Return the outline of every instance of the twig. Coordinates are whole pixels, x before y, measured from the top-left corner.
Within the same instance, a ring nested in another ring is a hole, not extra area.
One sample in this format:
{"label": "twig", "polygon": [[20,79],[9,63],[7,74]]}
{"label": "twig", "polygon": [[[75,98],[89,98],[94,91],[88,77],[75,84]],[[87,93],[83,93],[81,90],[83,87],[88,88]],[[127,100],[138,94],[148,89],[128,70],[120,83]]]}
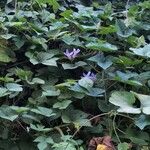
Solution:
{"label": "twig", "polygon": [[55,127],[53,128],[59,132],[61,136],[64,136],[64,134],[60,127]]}
{"label": "twig", "polygon": [[127,134],[125,132],[121,130],[117,127],[116,128],[117,130],[124,134]]}
{"label": "twig", "polygon": [[22,122],[18,121],[17,122],[28,135],[31,136],[30,134],[27,130],[21,123]]}
{"label": "twig", "polygon": [[103,69],[102,74],[102,78],[104,86],[104,87],[105,93],[104,91],[105,102],[107,102],[107,95],[106,88],[105,75],[105,71]]}
{"label": "twig", "polygon": [[134,119],[130,117],[123,114],[118,114],[120,113],[116,114],[116,115],[124,117],[130,119],[134,121]]}
{"label": "twig", "polygon": [[127,0],[126,7],[126,12],[125,10],[126,14],[125,12],[126,15],[127,20],[128,18],[128,11],[129,1],[131,0]]}
{"label": "twig", "polygon": [[118,141],[119,141],[120,144],[121,142],[121,141],[116,130],[115,123],[116,115],[114,115],[113,122],[113,128]]}

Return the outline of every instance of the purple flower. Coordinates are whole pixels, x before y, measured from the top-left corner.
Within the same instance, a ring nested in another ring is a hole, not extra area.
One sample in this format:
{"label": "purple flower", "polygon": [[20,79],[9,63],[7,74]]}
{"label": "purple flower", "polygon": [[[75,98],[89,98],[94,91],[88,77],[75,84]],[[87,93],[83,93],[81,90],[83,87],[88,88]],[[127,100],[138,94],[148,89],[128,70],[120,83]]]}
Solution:
{"label": "purple flower", "polygon": [[64,51],[64,55],[67,56],[68,59],[71,60],[73,60],[76,56],[77,58],[77,55],[80,51],[80,49],[73,49],[73,51],[69,52],[68,48],[65,53]]}
{"label": "purple flower", "polygon": [[95,74],[90,71],[86,74],[84,73],[83,72],[83,77],[85,77],[91,79],[93,81],[97,80],[96,79],[96,74]]}

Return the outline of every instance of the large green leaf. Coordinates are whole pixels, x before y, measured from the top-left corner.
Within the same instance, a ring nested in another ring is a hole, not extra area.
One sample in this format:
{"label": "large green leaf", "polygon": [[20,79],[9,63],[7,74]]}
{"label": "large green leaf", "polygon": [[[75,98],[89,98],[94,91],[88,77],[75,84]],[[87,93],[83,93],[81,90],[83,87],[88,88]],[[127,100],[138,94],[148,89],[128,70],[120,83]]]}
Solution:
{"label": "large green leaf", "polygon": [[129,144],[125,143],[120,143],[118,146],[118,150],[129,150]]}
{"label": "large green leaf", "polygon": [[73,143],[65,142],[59,142],[61,143],[57,143],[53,145],[54,150],[76,150],[76,149]]}
{"label": "large green leaf", "polygon": [[1,87],[0,88],[0,97],[3,97],[9,94],[10,94],[10,93],[7,88]]}
{"label": "large green leaf", "polygon": [[99,66],[105,70],[106,69],[112,65],[112,62],[110,58],[109,57],[105,57],[102,55],[98,54],[88,59],[89,60],[94,62]]}
{"label": "large green leaf", "polygon": [[33,130],[40,132],[48,132],[52,130],[51,128],[46,128],[43,126],[39,124],[36,125],[30,124],[30,128]]}
{"label": "large green leaf", "polygon": [[51,109],[49,108],[43,107],[39,107],[36,109],[31,109],[31,111],[37,114],[44,115],[42,116],[50,117],[55,115]]}
{"label": "large green leaf", "polygon": [[81,61],[74,63],[62,63],[62,65],[65,70],[68,69],[77,69],[75,68],[81,67],[87,65],[85,62]]}
{"label": "large green leaf", "polygon": [[18,114],[14,111],[11,109],[11,107],[4,105],[5,106],[1,106],[0,109],[0,118],[7,119],[5,120],[13,121],[18,118]]}
{"label": "large green leaf", "polygon": [[116,71],[116,73],[109,73],[110,76],[113,77],[114,80],[125,83],[126,84],[128,84],[134,86],[142,86],[142,84],[139,80],[138,82],[138,78],[136,81],[136,79],[138,76],[138,74],[133,72],[128,71],[125,73],[120,71]]}
{"label": "large green leaf", "polygon": [[37,0],[38,2],[42,4],[43,3],[47,3],[51,5],[52,5],[54,11],[56,12],[60,7],[59,2],[58,4],[57,0]]}
{"label": "large green leaf", "polygon": [[135,114],[140,114],[141,112],[140,108],[134,108],[133,103],[134,105],[136,98],[135,100],[134,94],[133,94],[129,92],[113,92],[109,100],[109,102],[110,102],[115,105],[120,107],[118,110],[118,112],[128,113]]}
{"label": "large green leaf", "polygon": [[76,110],[71,107],[69,108],[64,111],[63,111],[62,115],[62,119],[64,123],[73,123],[76,127],[83,126],[91,126],[90,120],[89,122],[87,118],[88,116],[89,115],[79,110]]}
{"label": "large green leaf", "polygon": [[148,95],[139,94],[134,92],[133,92],[136,97],[138,98],[141,103],[141,108],[143,113],[147,115],[150,115],[150,96]]}
{"label": "large green leaf", "polygon": [[149,126],[150,124],[150,117],[146,115],[141,115],[137,118],[136,119],[135,123],[137,127],[138,126],[142,131],[146,126]]}
{"label": "large green leaf", "polygon": [[65,100],[58,102],[53,105],[53,108],[57,108],[61,110],[64,109],[65,109],[73,102],[70,100]]}
{"label": "large green leaf", "polygon": [[83,87],[88,90],[88,89],[92,88],[94,83],[93,82],[92,80],[86,77],[84,77],[78,81],[79,85],[82,87]]}
{"label": "large green leaf", "polygon": [[91,42],[89,43],[85,46],[89,49],[100,51],[107,51],[105,52],[110,51],[116,51],[118,48],[116,46],[106,42]]}
{"label": "large green leaf", "polygon": [[27,52],[26,55],[30,60],[31,63],[35,65],[37,64],[41,64],[40,63],[44,65],[51,66],[57,66],[57,62],[56,61],[60,58],[54,57],[53,56],[55,55],[55,51],[54,54],[52,51],[51,53],[43,52],[35,53]]}
{"label": "large green leaf", "polygon": [[147,57],[149,58],[150,56],[150,44],[145,45],[144,47],[140,48],[130,48],[131,52],[132,51],[137,55]]}
{"label": "large green leaf", "polygon": [[100,27],[99,34],[101,34],[105,35],[113,33],[117,31],[116,27],[113,25],[111,25],[107,27]]}
{"label": "large green leaf", "polygon": [[44,89],[44,91],[42,93],[43,96],[56,96],[60,95],[60,90],[58,88],[58,90],[53,87],[54,86],[49,86],[49,88],[48,89]]}
{"label": "large green leaf", "polygon": [[129,139],[134,143],[140,145],[147,145],[150,137],[149,138],[149,134],[145,132],[133,129],[134,128],[130,129],[132,128],[128,128],[126,132],[126,133],[125,137]]}
{"label": "large green leaf", "polygon": [[1,49],[0,54],[0,62],[7,63],[11,61],[12,60],[6,51],[2,51]]}
{"label": "large green leaf", "polygon": [[44,149],[48,148],[49,144],[53,144],[54,142],[52,138],[50,137],[40,136],[38,137],[33,141],[38,143],[38,145],[37,146],[39,150],[46,150]]}
{"label": "large green leaf", "polygon": [[6,86],[9,91],[14,92],[19,92],[23,91],[22,85],[15,83],[7,83]]}
{"label": "large green leaf", "polygon": [[132,35],[133,32],[129,27],[128,28],[122,20],[116,20],[116,24],[117,32],[118,35],[124,38],[126,38]]}

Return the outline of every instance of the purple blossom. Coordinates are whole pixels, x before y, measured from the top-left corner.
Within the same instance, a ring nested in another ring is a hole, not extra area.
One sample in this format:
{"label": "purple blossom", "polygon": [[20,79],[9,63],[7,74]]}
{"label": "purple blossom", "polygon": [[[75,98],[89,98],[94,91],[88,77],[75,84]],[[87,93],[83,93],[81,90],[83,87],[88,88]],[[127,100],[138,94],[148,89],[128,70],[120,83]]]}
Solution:
{"label": "purple blossom", "polygon": [[68,59],[71,60],[72,60],[77,57],[77,56],[80,51],[80,49],[73,49],[73,51],[69,52],[68,48],[65,53],[64,51],[64,55],[67,56]]}
{"label": "purple blossom", "polygon": [[93,81],[97,80],[96,79],[96,74],[95,74],[90,71],[86,74],[84,73],[83,72],[83,77],[85,77],[91,79]]}

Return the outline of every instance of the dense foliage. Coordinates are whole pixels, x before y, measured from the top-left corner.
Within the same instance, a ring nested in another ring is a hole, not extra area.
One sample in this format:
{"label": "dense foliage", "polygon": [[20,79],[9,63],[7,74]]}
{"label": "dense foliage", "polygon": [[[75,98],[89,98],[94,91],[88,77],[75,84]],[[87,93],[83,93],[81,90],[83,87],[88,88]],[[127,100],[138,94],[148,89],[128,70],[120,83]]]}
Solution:
{"label": "dense foliage", "polygon": [[117,0],[109,1],[90,1],[68,0],[9,0],[0,2],[0,100],[0,150],[7,150],[87,150],[114,150],[112,149],[125,150],[131,149],[140,150],[148,150],[150,146],[150,1],[121,1]]}

